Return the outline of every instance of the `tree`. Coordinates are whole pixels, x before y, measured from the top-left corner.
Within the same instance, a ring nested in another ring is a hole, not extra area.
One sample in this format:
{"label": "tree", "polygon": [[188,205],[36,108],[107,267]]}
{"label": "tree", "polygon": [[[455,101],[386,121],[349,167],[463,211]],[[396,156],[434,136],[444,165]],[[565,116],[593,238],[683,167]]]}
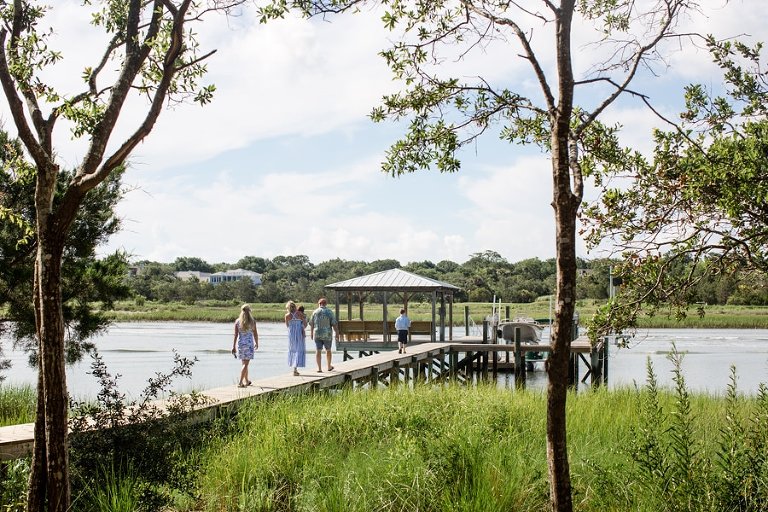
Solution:
{"label": "tree", "polygon": [[[552,506],[557,511],[573,509],[566,442],[565,410],[576,279],[576,222],[583,195],[584,181],[602,158],[620,159],[623,155],[609,149],[616,130],[598,124],[597,118],[626,91],[641,68],[652,65],[662,42],[672,37],[679,17],[696,8],[695,3],[682,0],[661,0],[657,2],[542,0],[534,4],[502,0],[416,0],[381,1],[385,11],[381,19],[389,29],[400,31],[393,46],[382,53],[397,79],[404,83],[404,90],[384,97],[382,105],[371,112],[374,121],[409,119],[408,132],[388,150],[382,170],[394,176],[431,168],[450,173],[461,168],[457,152],[499,123],[501,138],[516,143],[535,143],[550,153],[553,184],[553,204],[556,232],[557,283],[553,345],[548,364],[547,449]],[[482,76],[484,70],[473,68],[471,57],[493,45],[503,45],[511,57],[519,54],[530,67],[530,76],[538,85],[540,97],[508,89],[512,77]],[[595,63],[592,74],[577,79],[572,64],[574,17],[581,18],[583,25],[594,28],[595,44],[607,49],[604,60]],[[359,8],[366,0],[312,0],[297,3],[311,13],[326,13]],[[283,0],[261,10],[263,19],[282,16],[289,4]],[[576,89],[589,89],[582,96],[591,102],[577,109],[574,101]],[[549,34],[553,53],[542,50],[540,34]],[[463,78],[446,75],[452,69]]]}
{"label": "tree", "polygon": [[[83,71],[84,84],[81,92],[70,96],[56,90],[45,81],[54,74],[48,69],[63,57],[47,45],[50,32],[41,27],[48,8],[23,0],[0,3],[0,81],[16,131],[32,163],[35,182],[34,220],[36,251],[33,299],[39,355],[38,400],[34,451],[27,506],[29,510],[65,511],[71,506],[67,445],[67,415],[68,401],[65,370],[65,337],[62,288],[62,259],[70,231],[87,194],[121,168],[133,149],[149,134],[167,102],[191,99],[203,104],[211,100],[214,86],[199,86],[205,71],[204,62],[212,53],[201,54],[189,24],[203,19],[206,13],[231,7],[236,1],[194,2],[190,0],[116,0],[83,7],[93,9],[92,24],[105,32],[106,43],[101,60]],[[55,151],[58,132],[54,129],[59,121],[69,125],[75,138],[87,139],[88,144],[74,173],[69,176],[63,173]],[[117,141],[115,127],[132,92],[148,100],[147,111],[122,141]]]}
{"label": "tree", "polygon": [[[128,289],[124,282],[128,256],[119,252],[98,261],[95,254],[96,247],[119,229],[120,223],[115,213],[115,206],[122,196],[121,183],[121,168],[87,195],[66,239],[62,263],[62,308],[67,335],[66,342],[67,361],[79,360],[85,348],[91,348],[86,339],[105,328],[109,321],[104,314],[115,300],[128,296]],[[14,343],[34,352],[37,345],[34,341],[36,332],[34,308],[31,302],[36,248],[32,227],[34,223],[34,177],[32,169],[24,159],[19,141],[8,137],[7,131],[0,131],[0,208],[10,212],[17,212],[17,222],[5,222],[0,227],[0,306],[5,308],[8,321],[0,323],[0,332],[4,329]],[[63,191],[59,186],[54,194],[58,199]],[[90,306],[96,302],[102,303],[98,311]],[[71,171],[61,175],[72,177]]]}
{"label": "tree", "polygon": [[[700,301],[703,290],[718,281],[724,286],[733,289],[733,278],[752,284],[763,283],[768,272],[768,183],[764,177],[768,162],[768,83],[761,55],[762,44],[752,47],[740,42],[721,42],[709,35],[706,40],[715,63],[724,71],[725,96],[710,94],[702,85],[694,84],[685,88],[686,108],[668,131],[657,130],[654,135],[656,145],[652,161],[636,156],[631,167],[605,169],[608,180],[618,175],[629,179],[629,187],[609,189],[588,211],[591,223],[590,242],[595,245],[604,239],[611,239],[623,256],[619,271],[624,278],[619,300],[608,307],[592,330],[598,334],[607,330],[633,327],[640,311],[668,307],[675,316],[683,317],[692,302]],[[727,289],[718,291],[718,297],[731,295]]]}
{"label": "tree", "polygon": [[213,266],[200,258],[196,257],[178,257],[173,264],[175,271],[196,271],[210,273],[214,273]]}
{"label": "tree", "polygon": [[268,259],[252,256],[247,256],[242,258],[235,264],[233,268],[239,268],[263,274],[271,268],[271,263]]}

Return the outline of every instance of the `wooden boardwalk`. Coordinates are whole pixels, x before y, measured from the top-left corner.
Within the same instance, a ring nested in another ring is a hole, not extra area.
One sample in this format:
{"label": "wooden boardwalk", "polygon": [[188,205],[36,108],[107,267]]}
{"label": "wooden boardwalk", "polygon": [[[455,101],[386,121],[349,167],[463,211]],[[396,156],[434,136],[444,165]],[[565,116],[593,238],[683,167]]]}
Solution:
{"label": "wooden boardwalk", "polygon": [[[481,340],[465,339],[461,342],[456,341],[439,343],[430,342],[409,345],[407,354],[400,354],[393,350],[383,350],[371,345],[366,346],[365,357],[351,358],[336,362],[332,372],[301,371],[299,376],[288,373],[253,381],[251,386],[242,388],[232,385],[207,390],[199,393],[208,398],[208,404],[200,408],[208,415],[219,415],[225,410],[234,410],[248,399],[282,393],[297,393],[349,386],[375,387],[379,385],[389,385],[398,381],[423,380],[428,381],[471,380],[474,374],[487,377],[489,373],[497,374],[493,362],[500,358],[494,356],[489,358],[489,354],[515,351],[515,345],[483,344]],[[22,457],[30,453],[33,447],[34,423],[0,427],[0,461]],[[594,384],[599,384],[605,375],[601,361],[595,360],[594,353],[604,353],[602,346],[597,349],[590,346],[588,340],[580,338],[572,342],[572,360],[575,364],[578,378],[578,356],[586,363]],[[518,354],[528,351],[540,351],[547,352],[552,349],[547,345],[524,345]],[[525,370],[516,374],[524,384]],[[584,360],[584,354],[591,354],[591,362]],[[163,401],[158,404],[162,409]]]}

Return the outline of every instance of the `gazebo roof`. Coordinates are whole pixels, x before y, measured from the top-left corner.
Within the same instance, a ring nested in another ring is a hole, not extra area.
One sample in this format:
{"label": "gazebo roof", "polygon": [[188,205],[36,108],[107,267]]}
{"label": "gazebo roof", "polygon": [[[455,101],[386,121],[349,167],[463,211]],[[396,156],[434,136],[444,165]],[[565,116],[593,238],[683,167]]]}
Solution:
{"label": "gazebo roof", "polygon": [[430,292],[435,291],[450,292],[460,290],[455,286],[447,283],[421,276],[399,269],[392,269],[331,284],[325,286],[326,289],[340,291],[411,291]]}

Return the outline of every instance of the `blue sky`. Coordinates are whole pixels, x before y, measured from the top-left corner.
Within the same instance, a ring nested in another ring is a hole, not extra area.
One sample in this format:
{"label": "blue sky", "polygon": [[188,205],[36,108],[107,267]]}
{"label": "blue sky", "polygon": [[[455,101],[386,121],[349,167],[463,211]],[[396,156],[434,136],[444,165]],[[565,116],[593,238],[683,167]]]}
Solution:
{"label": "blue sky", "polygon": [[[255,24],[252,12],[232,20],[217,16],[197,28],[204,47],[218,50],[209,62],[209,80],[218,87],[214,102],[204,108],[185,104],[163,112],[155,129],[134,154],[124,183],[132,189],[118,208],[125,228],[102,249],[102,253],[124,248],[136,258],[169,262],[180,256],[196,256],[211,262],[234,262],[246,255],[269,257],[304,253],[315,263],[336,257],[354,260],[396,259],[403,263],[423,260],[464,262],[474,253],[493,249],[512,262],[531,257],[554,257],[554,227],[551,206],[551,179],[546,155],[535,148],[512,146],[487,135],[461,153],[462,172],[448,175],[430,171],[392,179],[378,169],[387,148],[404,131],[401,123],[372,123],[367,116],[383,95],[398,88],[379,53],[394,36],[385,32],[375,11],[323,21],[291,18],[266,25]],[[678,112],[684,83],[701,82],[712,87],[720,86],[720,75],[703,49],[671,47],[667,63],[641,79],[635,88],[648,93],[666,115]],[[65,60],[52,76],[66,89],[78,90],[80,69],[94,60],[89,50],[100,47],[100,38],[83,30],[80,2],[56,2],[51,16]],[[725,37],[747,34],[751,40],[767,40],[768,1],[703,2],[709,11],[687,21],[691,28]],[[445,72],[502,80],[518,91],[539,94],[526,63],[515,57],[518,50],[496,44],[472,55],[464,62],[445,62]],[[623,141],[647,151],[651,127],[659,124],[639,102],[627,99],[605,114],[604,120],[624,124]],[[76,165],[84,145],[61,132],[57,148],[65,165]],[[573,60],[582,76],[607,49],[579,45]],[[128,106],[121,130],[129,131],[144,106],[137,100]],[[535,27],[536,43],[545,53],[551,38],[547,27]],[[591,28],[580,22],[575,28],[576,40],[587,41]],[[581,244],[580,256],[597,257],[603,254],[588,254]]]}

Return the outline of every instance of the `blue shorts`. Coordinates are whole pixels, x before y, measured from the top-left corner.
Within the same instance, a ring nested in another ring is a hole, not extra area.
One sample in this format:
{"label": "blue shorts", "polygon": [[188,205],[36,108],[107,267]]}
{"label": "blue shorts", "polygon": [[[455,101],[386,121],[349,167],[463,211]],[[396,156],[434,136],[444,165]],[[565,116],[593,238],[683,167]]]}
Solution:
{"label": "blue shorts", "polygon": [[324,348],[330,351],[332,348],[332,339],[323,340],[316,338],[313,340],[315,341],[315,345],[317,350],[321,350]]}
{"label": "blue shorts", "polygon": [[400,343],[407,344],[408,340],[408,330],[398,330],[398,342]]}

